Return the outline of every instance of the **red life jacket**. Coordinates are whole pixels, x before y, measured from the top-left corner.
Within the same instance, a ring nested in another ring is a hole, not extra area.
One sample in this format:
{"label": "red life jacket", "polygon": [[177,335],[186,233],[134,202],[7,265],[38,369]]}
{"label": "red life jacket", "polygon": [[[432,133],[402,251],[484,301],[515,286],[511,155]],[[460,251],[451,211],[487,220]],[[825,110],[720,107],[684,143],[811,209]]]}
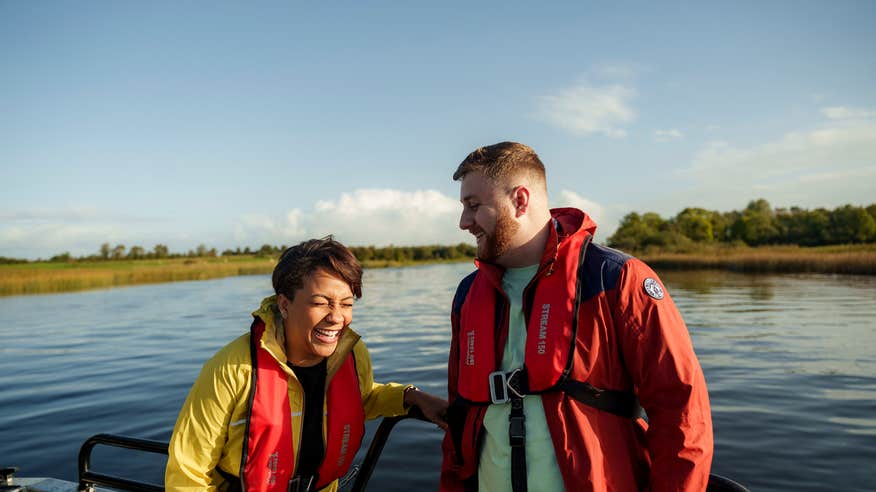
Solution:
{"label": "red life jacket", "polygon": [[[253,378],[241,466],[240,477],[245,491],[285,492],[294,474],[295,460],[292,435],[291,414],[288,392],[288,376],[275,359],[259,343],[266,327],[261,320],[256,320],[251,327],[251,355],[253,366]],[[326,392],[327,424],[326,446],[324,459],[318,470],[319,478],[316,488],[322,488],[346,474],[361,443],[364,433],[365,416],[354,358],[351,352],[331,379]]]}
{"label": "red life jacket", "polygon": [[[577,322],[574,303],[576,298],[576,282],[582,243],[589,239],[589,235],[577,234],[559,244],[557,257],[563,260],[550,265],[551,270],[539,280],[535,291],[528,322],[524,361],[528,378],[528,389],[531,394],[549,390],[555,386],[570,366],[575,340],[574,326]],[[507,337],[508,323],[503,321],[501,333],[496,333],[496,309],[484,309],[484,306],[496,306],[501,286],[494,285],[488,275],[477,275],[474,279],[460,313],[460,345],[458,394],[473,403],[490,403],[489,374],[501,369],[501,357]],[[501,279],[500,275],[492,277]]]}

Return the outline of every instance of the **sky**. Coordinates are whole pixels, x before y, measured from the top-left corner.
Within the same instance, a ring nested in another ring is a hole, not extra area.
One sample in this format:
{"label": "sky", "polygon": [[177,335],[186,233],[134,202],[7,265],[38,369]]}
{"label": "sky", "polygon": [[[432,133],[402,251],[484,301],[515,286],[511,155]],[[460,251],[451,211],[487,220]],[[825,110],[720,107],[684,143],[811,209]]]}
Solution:
{"label": "sky", "polygon": [[0,3],[0,256],[33,259],[68,252],[76,256],[98,253],[101,243],[152,248],[159,242],[180,253],[202,244],[219,249],[290,244],[331,233],[347,245],[475,244],[472,237],[459,229],[459,184],[450,177],[458,164],[475,148],[511,139],[532,146],[546,165],[550,205],[580,207],[599,223],[596,240],[604,243],[626,213],[654,211],[668,218],[689,206],[724,211],[743,209],[750,200],[765,198],[775,207],[829,208],[876,203],[876,2],[494,2],[106,2],[6,0]]}

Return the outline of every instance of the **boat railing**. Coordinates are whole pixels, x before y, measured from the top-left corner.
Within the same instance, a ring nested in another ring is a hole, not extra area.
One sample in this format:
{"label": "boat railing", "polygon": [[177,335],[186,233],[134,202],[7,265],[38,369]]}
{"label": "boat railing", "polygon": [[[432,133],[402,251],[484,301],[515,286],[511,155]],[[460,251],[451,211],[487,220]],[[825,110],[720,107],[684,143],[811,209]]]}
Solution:
{"label": "boat railing", "polygon": [[[85,441],[80,450],[79,457],[79,490],[85,492],[93,492],[95,486],[103,486],[125,491],[144,492],[154,492],[163,491],[165,487],[157,485],[94,472],[91,469],[91,453],[96,445],[105,445],[167,455],[169,443],[109,434],[98,434]],[[350,490],[354,492],[364,492],[391,432],[399,421],[412,418],[424,421],[428,421],[415,406],[408,415],[383,418],[373,436],[367,452],[361,464],[352,471],[350,477],[342,482],[347,483],[352,479],[353,484]],[[706,492],[749,492],[747,488],[734,481],[719,475],[711,474]]]}
{"label": "boat railing", "polygon": [[129,449],[166,455],[168,454],[168,443],[156,441],[109,434],[97,434],[86,440],[81,447],[78,458],[78,474],[79,490],[83,492],[93,492],[95,486],[104,486],[120,490],[139,492],[163,492],[165,487],[157,485],[94,472],[91,468],[91,454],[95,446],[102,445]]}

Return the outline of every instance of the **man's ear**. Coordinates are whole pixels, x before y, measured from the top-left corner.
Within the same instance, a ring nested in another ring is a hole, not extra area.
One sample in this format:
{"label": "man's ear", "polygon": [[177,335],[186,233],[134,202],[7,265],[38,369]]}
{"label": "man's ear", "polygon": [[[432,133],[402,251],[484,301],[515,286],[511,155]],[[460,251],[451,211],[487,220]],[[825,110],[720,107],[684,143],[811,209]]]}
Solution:
{"label": "man's ear", "polygon": [[526,213],[527,213],[530,203],[530,191],[526,185],[520,185],[514,189],[512,197],[513,204],[515,208],[515,217],[519,217]]}

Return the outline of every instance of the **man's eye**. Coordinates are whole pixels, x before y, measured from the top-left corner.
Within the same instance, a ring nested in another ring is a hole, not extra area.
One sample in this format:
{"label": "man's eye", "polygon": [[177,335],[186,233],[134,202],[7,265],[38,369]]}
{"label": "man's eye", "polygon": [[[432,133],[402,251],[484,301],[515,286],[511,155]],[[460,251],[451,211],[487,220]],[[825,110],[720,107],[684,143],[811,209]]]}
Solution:
{"label": "man's eye", "polygon": [[353,307],[353,303],[343,303],[342,306],[343,308],[347,308],[349,309]]}
{"label": "man's eye", "polygon": [[470,206],[469,204],[469,209],[473,211],[476,211],[478,209],[479,205],[480,204],[471,204]]}

